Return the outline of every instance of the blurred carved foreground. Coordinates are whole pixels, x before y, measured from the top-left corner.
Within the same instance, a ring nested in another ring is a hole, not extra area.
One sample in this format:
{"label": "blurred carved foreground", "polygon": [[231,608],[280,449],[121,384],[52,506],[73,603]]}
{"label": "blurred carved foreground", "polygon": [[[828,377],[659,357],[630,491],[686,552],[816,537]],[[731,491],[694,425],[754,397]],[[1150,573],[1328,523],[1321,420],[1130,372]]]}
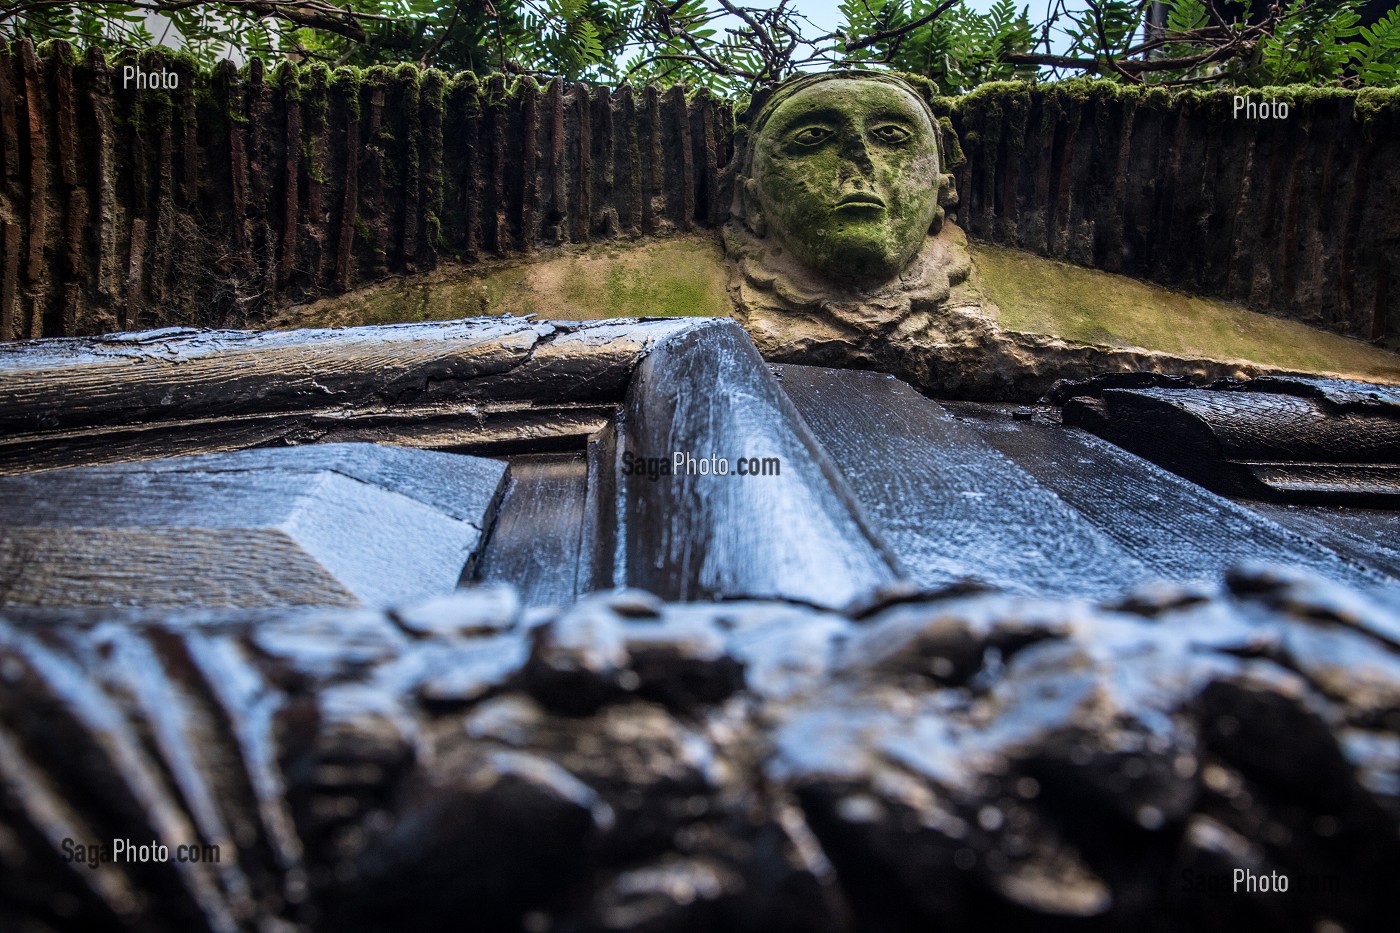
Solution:
{"label": "blurred carved foreground", "polygon": [[[897,593],[836,613],[783,602],[665,604],[635,589],[585,599],[565,610],[522,610],[513,589],[485,586],[398,611],[264,609],[194,616],[13,610],[0,629],[0,928],[25,933],[61,930],[887,931],[900,930],[1393,930],[1400,850],[1400,614],[1339,585],[1259,565],[1234,572],[1219,591],[1155,587],[1103,605],[968,591]],[[109,842],[218,845],[216,863],[65,864],[65,845]],[[1237,872],[1288,876],[1287,893],[1234,891]]]}

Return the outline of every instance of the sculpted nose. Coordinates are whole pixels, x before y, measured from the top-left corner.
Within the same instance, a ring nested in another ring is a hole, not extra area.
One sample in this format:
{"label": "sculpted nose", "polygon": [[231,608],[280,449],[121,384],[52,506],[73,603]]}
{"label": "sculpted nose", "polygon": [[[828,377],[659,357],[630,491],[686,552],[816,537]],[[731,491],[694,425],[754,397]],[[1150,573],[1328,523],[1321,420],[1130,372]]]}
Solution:
{"label": "sculpted nose", "polygon": [[868,179],[873,173],[873,165],[866,142],[861,134],[849,134],[842,142],[840,153],[842,160],[843,174],[847,180]]}

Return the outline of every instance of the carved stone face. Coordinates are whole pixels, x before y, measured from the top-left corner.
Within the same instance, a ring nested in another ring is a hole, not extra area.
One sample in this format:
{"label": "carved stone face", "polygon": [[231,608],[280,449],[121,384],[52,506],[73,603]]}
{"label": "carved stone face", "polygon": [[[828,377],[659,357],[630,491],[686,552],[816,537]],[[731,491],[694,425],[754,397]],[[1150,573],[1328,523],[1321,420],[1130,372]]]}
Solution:
{"label": "carved stone face", "polygon": [[845,78],[823,81],[803,89],[779,103],[754,140],[752,177],[747,183],[761,210],[761,225],[801,262],[826,277],[838,279],[890,279],[900,272],[920,248],[938,208],[939,168],[934,130],[926,107],[907,90],[878,80]]}

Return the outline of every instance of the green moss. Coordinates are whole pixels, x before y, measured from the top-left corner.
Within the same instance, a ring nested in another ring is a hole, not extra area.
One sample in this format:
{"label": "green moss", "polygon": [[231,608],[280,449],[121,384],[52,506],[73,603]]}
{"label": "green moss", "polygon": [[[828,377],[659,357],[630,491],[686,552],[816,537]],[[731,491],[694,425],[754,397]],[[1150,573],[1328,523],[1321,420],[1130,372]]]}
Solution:
{"label": "green moss", "polygon": [[481,87],[475,75],[470,73],[459,73],[451,82],[446,92],[448,103],[448,110],[459,114],[464,117],[479,116],[481,108]]}
{"label": "green moss", "polygon": [[78,65],[81,60],[79,53],[68,41],[60,39],[52,39],[40,43],[36,49],[36,56],[43,61],[52,61],[56,62],[63,61],[71,65]]}
{"label": "green moss", "polygon": [[1356,93],[1352,116],[1368,129],[1384,126],[1392,130],[1400,120],[1400,86],[1390,88],[1365,88]]}
{"label": "green moss", "polygon": [[329,107],[327,91],[332,79],[332,71],[323,62],[299,68],[299,83],[304,118],[314,118],[323,126],[327,123]]}
{"label": "green moss", "polygon": [[333,72],[330,83],[330,88],[342,96],[348,112],[352,119],[358,120],[361,115],[361,91],[364,81],[364,74],[361,69],[344,66],[338,68]]}
{"label": "green moss", "polygon": [[943,171],[949,171],[965,164],[967,160],[956,131],[951,120],[948,116],[941,116],[937,119],[942,130],[944,146],[944,158]]}
{"label": "green moss", "polygon": [[1377,120],[1400,121],[1400,88],[1368,88],[1359,90],[1303,85],[1252,88],[1196,89],[1173,89],[1155,85],[1130,85],[1103,79],[1081,77],[1055,82],[1035,84],[1018,81],[988,83],[951,102],[951,107],[963,125],[988,124],[1001,120],[1010,102],[1034,94],[1046,101],[1048,111],[1053,104],[1069,111],[1086,103],[1120,103],[1127,106],[1165,111],[1188,107],[1204,112],[1215,120],[1231,120],[1233,99],[1238,95],[1253,99],[1285,102],[1291,109],[1305,112],[1319,105],[1335,101],[1353,101],[1353,117],[1369,131]]}
{"label": "green moss", "polygon": [[374,287],[294,311],[286,326],[350,325],[423,320],[445,320],[479,315],[534,314],[550,319],[593,319],[633,316],[727,316],[733,311],[726,290],[726,271],[720,246],[712,238],[695,236],[567,251],[532,262],[504,263],[483,273],[467,268],[450,269]]}
{"label": "green moss", "polygon": [[419,83],[419,91],[421,100],[430,106],[441,108],[448,81],[448,76],[438,69],[428,69],[422,73]]}
{"label": "green moss", "polygon": [[[999,100],[1004,97],[1027,93],[1034,86],[1025,81],[997,81],[981,85],[969,93],[957,99],[957,106],[959,110],[973,109]],[[1073,86],[1076,82],[1066,81],[1056,85],[1049,85],[1045,87],[1056,87],[1066,89]]]}
{"label": "green moss", "polygon": [[1184,357],[1229,361],[1242,360],[1307,372],[1330,373],[1355,378],[1400,382],[1400,355],[1295,322],[1260,314],[1222,301],[1185,295],[1121,276],[1061,263],[1018,251],[977,243],[972,249],[980,280],[992,302],[1000,308],[1000,325],[1011,331],[1059,336],[1069,341],[1104,346],[1156,350]]}
{"label": "green moss", "polygon": [[306,168],[307,177],[318,184],[327,184],[329,177],[319,155],[319,150],[311,139],[304,139],[301,148],[302,158]]}
{"label": "green moss", "polygon": [[274,86],[280,87],[286,100],[301,100],[300,71],[294,64],[284,61],[277,66],[273,73],[273,82]]}

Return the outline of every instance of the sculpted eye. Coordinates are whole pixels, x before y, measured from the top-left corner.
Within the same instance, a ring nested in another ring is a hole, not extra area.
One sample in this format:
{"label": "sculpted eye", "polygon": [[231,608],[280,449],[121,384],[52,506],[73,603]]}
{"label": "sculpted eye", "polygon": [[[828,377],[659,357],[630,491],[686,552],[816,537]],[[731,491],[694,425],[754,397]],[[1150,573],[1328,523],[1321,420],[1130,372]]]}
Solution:
{"label": "sculpted eye", "polygon": [[819,144],[833,135],[833,130],[820,126],[809,126],[797,131],[792,137],[793,141],[804,146],[811,146]]}
{"label": "sculpted eye", "polygon": [[880,141],[889,144],[901,144],[911,139],[913,135],[910,131],[896,124],[884,124],[874,128],[871,133]]}

